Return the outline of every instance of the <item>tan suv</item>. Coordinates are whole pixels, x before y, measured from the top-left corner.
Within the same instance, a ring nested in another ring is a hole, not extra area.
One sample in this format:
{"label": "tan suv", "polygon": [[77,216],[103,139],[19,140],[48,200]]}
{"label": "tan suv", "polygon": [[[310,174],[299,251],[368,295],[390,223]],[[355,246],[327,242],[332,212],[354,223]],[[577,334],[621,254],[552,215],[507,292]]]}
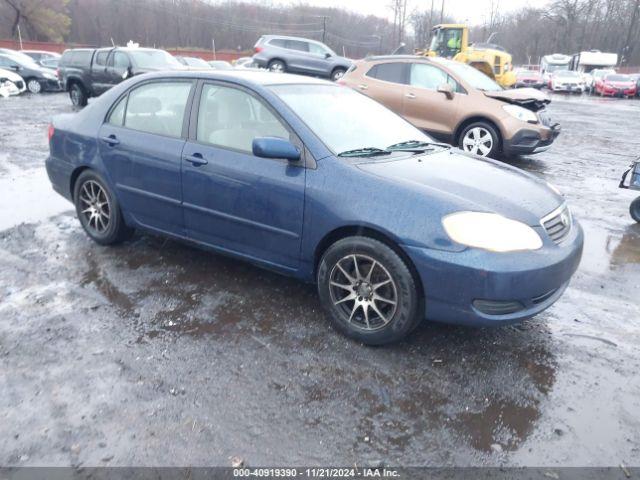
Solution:
{"label": "tan suv", "polygon": [[553,124],[546,113],[545,107],[550,101],[549,97],[533,88],[505,90],[491,79],[471,66],[447,59],[397,55],[372,57],[356,62],[339,82],[355,89],[383,104],[416,126],[440,140],[455,145],[468,152],[490,157],[537,153],[548,149],[560,132],[560,124]]}

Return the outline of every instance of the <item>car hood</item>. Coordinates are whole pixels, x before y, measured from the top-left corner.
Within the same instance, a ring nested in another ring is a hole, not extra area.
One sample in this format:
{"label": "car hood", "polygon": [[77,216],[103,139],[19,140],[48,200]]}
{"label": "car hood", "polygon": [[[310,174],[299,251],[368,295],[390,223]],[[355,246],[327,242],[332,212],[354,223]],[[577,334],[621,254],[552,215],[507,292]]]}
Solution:
{"label": "car hood", "polygon": [[377,160],[357,164],[358,168],[366,172],[401,183],[410,188],[417,188],[426,194],[450,201],[450,213],[463,209],[470,211],[492,212],[527,223],[532,226],[539,226],[542,218],[563,204],[563,198],[551,190],[544,181],[513,167],[495,161],[468,155],[455,148],[436,153],[415,156],[393,160]]}
{"label": "car hood", "polygon": [[509,103],[514,104],[536,111],[541,109],[551,102],[550,98],[545,94],[536,89],[530,88],[520,88],[515,89],[496,91],[485,91],[484,94],[488,97]]}
{"label": "car hood", "polygon": [[635,85],[635,82],[630,82],[632,81],[626,82],[614,82],[608,81],[610,82],[605,82],[603,83],[607,86],[618,88],[622,88],[631,87]]}

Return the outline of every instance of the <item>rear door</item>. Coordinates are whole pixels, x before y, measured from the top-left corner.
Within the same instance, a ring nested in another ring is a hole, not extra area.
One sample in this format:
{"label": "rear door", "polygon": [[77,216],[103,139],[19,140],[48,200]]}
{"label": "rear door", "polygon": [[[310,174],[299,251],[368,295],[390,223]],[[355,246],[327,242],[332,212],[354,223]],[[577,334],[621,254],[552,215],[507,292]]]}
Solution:
{"label": "rear door", "polygon": [[[433,65],[424,63],[410,63],[409,83],[404,90],[404,97],[403,116],[416,127],[431,132],[445,136],[451,135],[458,122],[457,117],[459,105],[461,88],[454,79],[449,76],[445,71]],[[443,93],[437,91],[440,86],[448,83],[453,87],[454,93],[450,99]]]}
{"label": "rear door", "polygon": [[99,131],[99,151],[108,176],[117,192],[118,198],[124,210],[130,214],[142,225],[159,231],[183,235],[183,227],[181,177],[181,156],[187,133],[186,112],[195,82],[185,79],[173,79],[145,83],[133,89],[118,102]]}
{"label": "rear door", "polygon": [[379,102],[398,114],[402,114],[404,89],[408,76],[408,63],[402,62],[388,62],[376,64],[369,68],[362,76],[355,88]]}
{"label": "rear door", "polygon": [[252,155],[253,138],[269,136],[285,138],[301,145],[295,135],[277,114],[251,91],[228,84],[203,82],[197,94],[191,119],[190,136],[183,153],[182,171],[185,225],[188,236],[196,240],[282,268],[295,269],[298,265],[302,229],[305,193],[305,168],[302,162],[292,164],[285,160],[260,158]]}

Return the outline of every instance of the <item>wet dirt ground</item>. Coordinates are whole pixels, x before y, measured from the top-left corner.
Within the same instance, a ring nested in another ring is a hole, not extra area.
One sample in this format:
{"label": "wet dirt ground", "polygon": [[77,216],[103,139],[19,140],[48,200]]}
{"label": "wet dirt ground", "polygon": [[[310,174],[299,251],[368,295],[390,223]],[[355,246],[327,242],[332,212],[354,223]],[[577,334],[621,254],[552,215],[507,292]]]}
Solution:
{"label": "wet dirt ground", "polygon": [[568,291],[550,310],[518,326],[492,329],[464,328],[425,323],[405,343],[374,349],[354,343],[332,331],[320,310],[314,288],[233,260],[144,234],[116,249],[93,244],[83,233],[68,204],[51,191],[42,166],[47,153],[46,126],[51,115],[72,110],[65,94],[15,97],[0,104],[0,465],[229,465],[233,455],[252,465],[363,465],[383,462],[387,465],[460,465],[611,466],[640,464],[640,229],[627,214],[633,193],[617,189],[620,174],[640,150],[640,101],[555,96],[549,111],[564,126],[562,135],[549,152],[512,162],[560,187],[587,233],[584,259]]}

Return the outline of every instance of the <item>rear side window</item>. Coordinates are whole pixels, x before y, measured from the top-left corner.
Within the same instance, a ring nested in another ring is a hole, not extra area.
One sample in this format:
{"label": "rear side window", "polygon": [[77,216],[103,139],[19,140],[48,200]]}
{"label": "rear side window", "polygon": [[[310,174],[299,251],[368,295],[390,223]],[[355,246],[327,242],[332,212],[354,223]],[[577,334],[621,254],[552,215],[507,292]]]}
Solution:
{"label": "rear side window", "polygon": [[373,78],[384,81],[401,84],[406,84],[406,77],[405,73],[407,64],[403,63],[382,63],[376,65],[369,70],[366,75]]}
{"label": "rear side window", "polygon": [[117,105],[111,112],[108,119],[108,123],[118,126],[123,126],[124,117],[126,106],[127,96],[124,96],[118,103]]}
{"label": "rear side window", "polygon": [[[182,129],[185,111],[192,84],[191,82],[157,82],[143,85],[130,92],[126,108],[124,127],[149,133],[178,138],[182,136]],[[120,105],[118,105],[111,115],[115,116]],[[114,122],[118,119],[114,116]]]}
{"label": "rear side window", "polygon": [[77,50],[72,52],[72,55],[70,59],[69,64],[73,66],[80,66],[89,65],[92,55],[92,50]]}
{"label": "rear side window", "polygon": [[278,47],[285,48],[286,48],[286,43],[284,39],[272,39],[268,42],[270,46],[271,45]]}
{"label": "rear side window", "polygon": [[293,50],[305,52],[309,52],[309,45],[307,42],[295,40],[286,40],[286,48]]}
{"label": "rear side window", "polygon": [[109,51],[101,51],[96,54],[95,60],[95,64],[101,66],[106,66],[107,58]]}

